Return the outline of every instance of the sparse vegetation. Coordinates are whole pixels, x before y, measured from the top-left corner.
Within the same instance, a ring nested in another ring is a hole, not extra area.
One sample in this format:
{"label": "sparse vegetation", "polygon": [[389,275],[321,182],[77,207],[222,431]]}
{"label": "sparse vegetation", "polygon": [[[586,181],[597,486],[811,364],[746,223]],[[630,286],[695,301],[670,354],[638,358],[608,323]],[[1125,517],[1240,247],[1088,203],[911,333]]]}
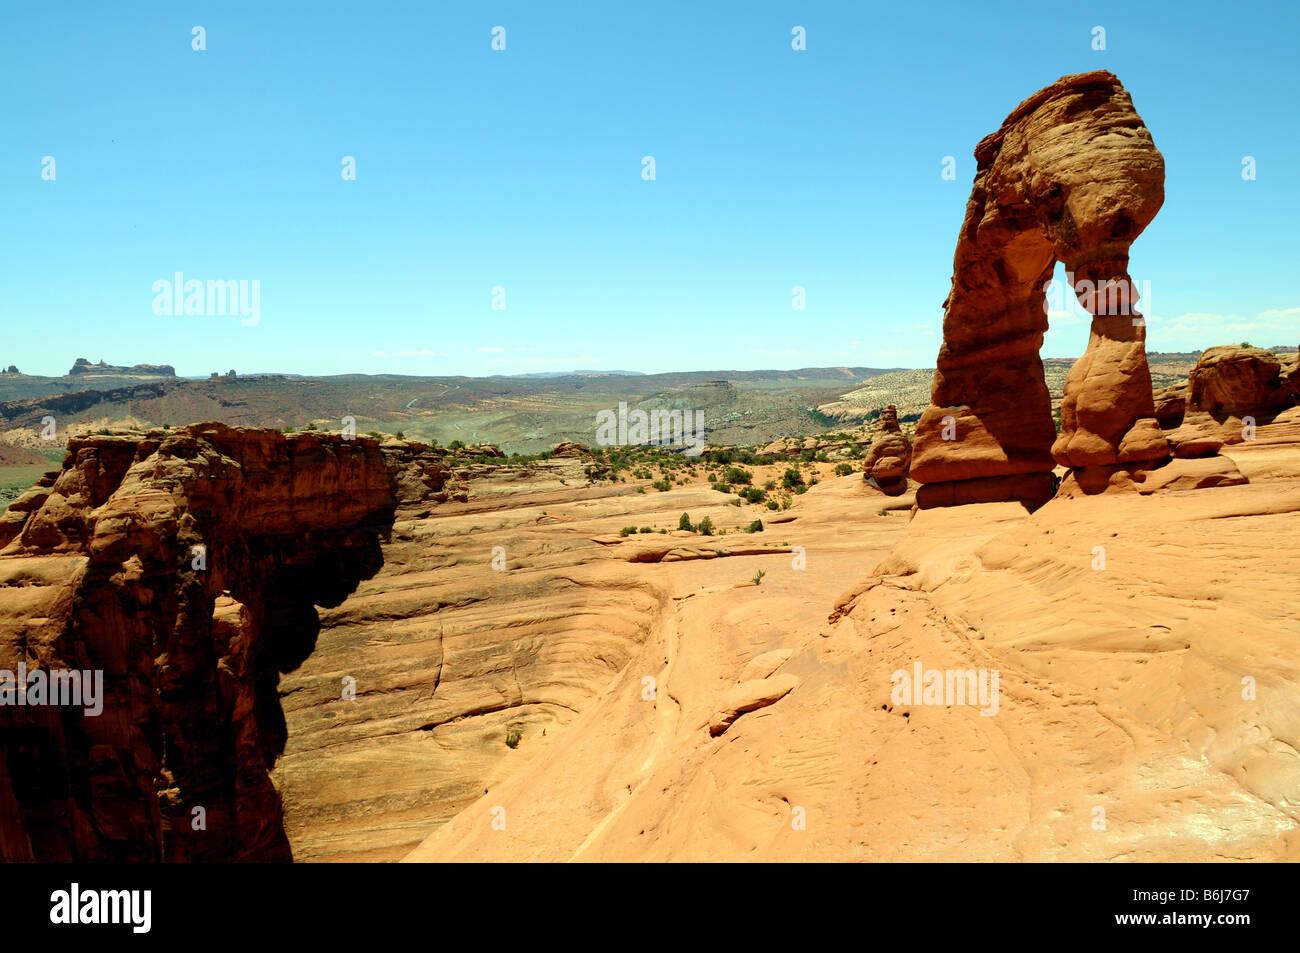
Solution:
{"label": "sparse vegetation", "polygon": [[752,482],[753,474],[752,472],[736,466],[730,466],[724,471],[723,482],[730,485],[739,484],[749,484]]}
{"label": "sparse vegetation", "polygon": [[751,580],[753,582],[757,585],[761,585],[762,580],[765,575],[765,571],[760,569]]}
{"label": "sparse vegetation", "polygon": [[510,729],[507,733],[505,741],[506,745],[512,749],[516,749],[521,740],[522,734],[519,729]]}
{"label": "sparse vegetation", "polygon": [[750,533],[762,532],[764,528],[761,519],[756,519],[745,528],[743,532]]}

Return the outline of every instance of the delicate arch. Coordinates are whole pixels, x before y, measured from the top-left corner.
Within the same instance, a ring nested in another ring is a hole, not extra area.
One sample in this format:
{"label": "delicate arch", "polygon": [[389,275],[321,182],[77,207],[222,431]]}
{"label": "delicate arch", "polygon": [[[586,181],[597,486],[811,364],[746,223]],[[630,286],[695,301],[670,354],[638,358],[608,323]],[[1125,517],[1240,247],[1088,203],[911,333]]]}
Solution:
{"label": "delicate arch", "polygon": [[[1053,464],[1080,467],[1162,460],[1170,449],[1155,419],[1144,332],[1128,272],[1129,247],[1159,210],[1163,200],[1164,161],[1120,81],[1107,71],[1066,76],[1022,102],[976,149],[977,171],[955,253],[952,288],[945,302],[944,334],[932,390],[932,403],[918,423],[910,476],[924,485],[917,497],[921,506],[1008,499],[1041,503],[1053,493]],[[1094,316],[1088,349],[1068,375],[1061,411],[1062,433],[1057,436],[1039,352],[1047,326],[1046,289],[1058,259],[1073,276],[1080,304]]]}

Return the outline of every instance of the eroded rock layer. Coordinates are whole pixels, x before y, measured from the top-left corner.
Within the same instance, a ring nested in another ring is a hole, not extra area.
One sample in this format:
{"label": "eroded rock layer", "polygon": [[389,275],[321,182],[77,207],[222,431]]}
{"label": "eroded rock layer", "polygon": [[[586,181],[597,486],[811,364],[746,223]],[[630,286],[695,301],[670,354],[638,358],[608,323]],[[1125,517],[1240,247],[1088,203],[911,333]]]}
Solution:
{"label": "eroded rock layer", "polygon": [[287,740],[277,692],[279,674],[296,668],[313,650],[319,628],[316,606],[337,606],[382,564],[380,542],[389,529],[398,496],[442,491],[447,476],[417,460],[418,449],[396,450],[406,482],[398,485],[376,440],[199,424],[171,432],[72,439],[61,472],[50,475],[10,507],[0,529],[0,670],[103,671],[103,708],[0,705],[0,850],[3,860],[288,860],[291,852],[282,825],[280,799],[267,773]]}
{"label": "eroded rock layer", "polygon": [[[1098,71],[1064,77],[1025,100],[976,148],[977,172],[955,253],[952,287],[945,305],[944,336],[932,390],[932,402],[918,424],[910,475],[924,484],[997,479],[1005,500],[1032,487],[1040,504],[1051,493],[1049,480],[1003,479],[1051,472],[1054,463],[1075,467],[1162,460],[1170,454],[1156,418],[1141,321],[1128,270],[1129,248],[1163,204],[1164,161],[1126,92],[1114,74]],[[1094,316],[1088,348],[1067,377],[1061,411],[1062,432],[1057,437],[1039,352],[1047,324],[1046,293],[1056,261],[1063,262],[1082,307]],[[971,494],[955,489],[920,493],[918,502],[940,498],[961,502]]]}

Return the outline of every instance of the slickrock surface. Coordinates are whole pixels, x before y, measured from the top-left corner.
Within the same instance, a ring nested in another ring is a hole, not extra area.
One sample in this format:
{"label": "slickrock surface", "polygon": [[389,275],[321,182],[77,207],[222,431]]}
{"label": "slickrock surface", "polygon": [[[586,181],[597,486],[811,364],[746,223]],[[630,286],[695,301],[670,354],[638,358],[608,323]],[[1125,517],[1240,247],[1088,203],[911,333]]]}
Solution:
{"label": "slickrock surface", "polygon": [[201,424],[168,433],[70,440],[63,470],[14,501],[0,528],[0,669],[103,670],[103,713],[89,716],[83,708],[0,706],[0,855],[6,860],[288,860],[289,850],[268,769],[286,740],[276,693],[276,679],[313,651],[318,625],[314,605],[337,605],[381,564],[380,542],[397,504],[384,455],[375,441]]}
{"label": "slickrock surface", "polygon": [[[1294,611],[1295,556],[1285,545],[1300,515],[1300,408],[1215,456],[1171,461],[1181,479],[1150,496],[1139,485],[1058,497],[1035,511],[1002,501],[907,512],[909,498],[888,498],[856,475],[823,478],[752,535],[735,531],[759,513],[701,485],[638,493],[636,483],[588,485],[582,451],[532,466],[472,463],[408,447],[210,428],[142,442],[98,437],[75,446],[70,467],[27,496],[0,560],[0,663],[103,664],[113,675],[112,717],[56,719],[31,709],[5,712],[0,835],[6,858],[136,857],[302,860],[903,859],[1141,860],[1300,859],[1300,758],[1296,754],[1300,627]],[[896,698],[895,674],[922,669],[998,676],[991,698]],[[1227,461],[1252,482],[1182,489]],[[730,531],[710,537],[674,529],[683,510]],[[194,791],[205,792],[208,832],[186,834]],[[207,576],[188,569],[189,539],[210,541]],[[319,634],[306,616],[313,600],[324,606]]]}
{"label": "slickrock surface", "polygon": [[[1156,418],[1144,345],[1145,329],[1130,299],[1129,248],[1163,204],[1164,161],[1126,91],[1111,73],[1100,71],[1064,77],[1025,100],[976,148],[977,172],[955,252],[952,288],[945,304],[944,334],[929,406],[918,423],[910,475],[924,485],[918,495],[921,506],[958,503],[982,498],[1002,487],[1000,496],[1041,502],[1051,495],[1050,481],[1011,479],[1050,473],[1054,463],[1075,468],[1162,460],[1170,453]],[[1080,303],[1093,317],[1089,347],[1067,376],[1061,408],[1062,434],[1056,436],[1039,351],[1047,325],[1044,293],[1058,259],[1074,279]],[[957,488],[934,490],[929,485],[977,479],[988,481],[976,493]]]}
{"label": "slickrock surface", "polygon": [[[399,509],[383,568],[339,608],[324,612],[314,655],[280,683],[290,740],[272,775],[285,803],[286,828],[297,860],[399,860],[432,832],[559,750],[568,752],[574,727],[594,719],[624,737],[597,757],[600,774],[573,807],[585,815],[595,810],[583,797],[622,799],[641,761],[670,759],[675,732],[691,730],[707,739],[709,720],[737,682],[760,680],[788,692],[787,674],[777,673],[795,627],[817,627],[836,592],[867,573],[907,523],[905,510],[878,515],[885,497],[854,475],[824,479],[782,515],[762,510],[763,532],[739,533],[761,511],[725,505],[729,497],[702,486],[638,493],[631,484],[585,485],[582,458],[567,456],[527,469],[480,470],[467,477],[468,502]],[[766,716],[785,701],[736,699],[735,725]],[[696,522],[708,515],[727,535],[704,536],[675,530],[683,510]],[[356,678],[356,702],[343,700],[340,690],[344,676]],[[654,527],[654,533],[618,536],[626,525]],[[516,748],[505,743],[511,730],[522,733]],[[676,699],[689,688],[689,711]]]}
{"label": "slickrock surface", "polygon": [[[610,661],[576,711],[559,710],[545,739],[527,730],[517,750],[503,750],[496,771],[447,818],[436,819],[408,860],[1229,860],[1300,859],[1300,757],[1297,752],[1300,624],[1294,610],[1295,553],[1284,545],[1300,518],[1300,419],[1261,426],[1258,440],[1226,449],[1253,478],[1249,485],[1055,499],[1031,514],[1020,504],[999,502],[920,511],[909,524],[864,517],[861,479],[828,480],[801,496],[775,534],[808,550],[807,570],[791,571],[787,556],[733,557],[655,565],[600,566],[602,579],[633,579],[653,610],[633,606],[639,632],[614,654],[589,636],[589,654]],[[996,705],[897,703],[891,675],[924,669],[999,673]],[[574,561],[599,523],[547,504],[547,513],[580,531],[533,538],[531,548]],[[558,578],[580,581],[599,610],[606,602],[584,572],[524,565],[522,577],[552,590]],[[514,661],[532,657],[512,615],[479,619],[493,628]],[[358,771],[346,779],[351,791],[383,790],[383,781]],[[761,586],[733,586],[756,563],[769,569]],[[524,530],[498,524],[478,546]],[[729,707],[739,715],[716,734]]]}

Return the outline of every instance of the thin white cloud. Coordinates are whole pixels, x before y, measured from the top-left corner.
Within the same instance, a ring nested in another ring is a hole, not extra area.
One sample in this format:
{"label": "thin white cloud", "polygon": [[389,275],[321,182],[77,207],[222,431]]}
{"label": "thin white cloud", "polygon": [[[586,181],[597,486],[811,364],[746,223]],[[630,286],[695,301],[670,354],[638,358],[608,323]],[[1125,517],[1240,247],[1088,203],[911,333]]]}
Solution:
{"label": "thin white cloud", "polygon": [[1195,349],[1246,340],[1261,346],[1288,344],[1300,341],[1300,308],[1267,309],[1253,316],[1204,312],[1190,312],[1174,317],[1153,315],[1148,318],[1148,348],[1155,350],[1172,350]]}

